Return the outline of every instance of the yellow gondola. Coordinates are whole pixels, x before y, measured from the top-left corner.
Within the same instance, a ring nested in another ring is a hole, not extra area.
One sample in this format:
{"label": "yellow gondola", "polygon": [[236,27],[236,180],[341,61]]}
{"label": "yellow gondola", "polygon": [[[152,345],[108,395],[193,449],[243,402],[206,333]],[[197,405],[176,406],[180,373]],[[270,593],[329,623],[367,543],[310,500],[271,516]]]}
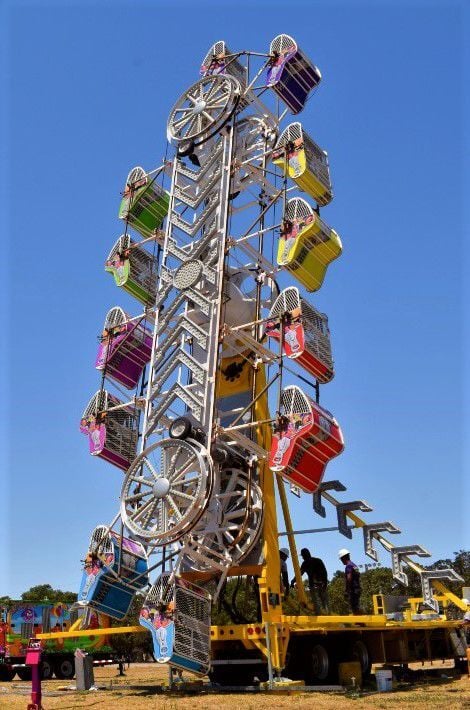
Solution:
{"label": "yellow gondola", "polygon": [[323,206],[328,204],[333,198],[329,169],[328,156],[326,152],[319,147],[303,129],[299,121],[288,125],[279,138],[272,155],[273,163],[281,168],[286,176],[294,180],[300,188],[314,198],[319,205]]}
{"label": "yellow gondola", "polygon": [[339,257],[342,251],[342,244],[339,235],[322,221],[319,216],[314,210],[304,199],[296,197],[287,201],[282,224],[277,253],[277,263],[285,268],[309,291],[317,291],[323,283],[328,265],[335,259]]}

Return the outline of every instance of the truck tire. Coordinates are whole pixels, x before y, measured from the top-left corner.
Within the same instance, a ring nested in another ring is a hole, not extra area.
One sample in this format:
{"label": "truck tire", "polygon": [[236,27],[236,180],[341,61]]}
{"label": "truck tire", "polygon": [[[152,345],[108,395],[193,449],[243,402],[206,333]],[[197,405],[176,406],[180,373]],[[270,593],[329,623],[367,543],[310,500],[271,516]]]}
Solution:
{"label": "truck tire", "polygon": [[41,661],[41,669],[40,671],[42,680],[48,680],[52,678],[53,672],[53,668],[51,662],[46,658]]}
{"label": "truck tire", "polygon": [[54,671],[56,678],[61,679],[68,680],[73,678],[75,673],[74,660],[72,656],[64,656],[64,657],[57,659],[54,664]]}
{"label": "truck tire", "polygon": [[0,682],[9,682],[14,678],[15,674],[15,670],[10,666],[6,664],[0,664]]}
{"label": "truck tire", "polygon": [[307,685],[310,685],[324,683],[329,677],[331,673],[331,661],[329,652],[325,646],[321,644],[315,644],[310,648],[306,648],[305,651],[305,681]]}
{"label": "truck tire", "polygon": [[32,677],[32,671],[30,667],[22,667],[16,669],[17,674],[22,681],[31,681]]}
{"label": "truck tire", "polygon": [[364,641],[360,640],[356,640],[352,645],[351,654],[352,658],[360,663],[362,676],[364,678],[370,675],[371,669],[371,659],[369,651]]}

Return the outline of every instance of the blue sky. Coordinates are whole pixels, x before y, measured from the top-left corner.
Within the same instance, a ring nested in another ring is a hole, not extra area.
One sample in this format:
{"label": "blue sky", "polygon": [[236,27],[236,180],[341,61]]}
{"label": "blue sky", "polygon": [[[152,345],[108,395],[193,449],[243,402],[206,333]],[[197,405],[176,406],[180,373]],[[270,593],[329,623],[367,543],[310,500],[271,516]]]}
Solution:
{"label": "blue sky", "polygon": [[[312,303],[329,315],[336,366],[336,379],[322,390],[322,401],[341,422],[346,442],[346,452],[331,464],[326,477],[344,481],[349,499],[364,498],[375,510],[366,517],[372,522],[392,519],[403,531],[396,544],[421,543],[438,559],[469,545],[468,486],[465,482],[464,420],[467,404],[464,387],[464,112],[468,80],[463,53],[468,14],[463,2],[369,3],[156,3],[126,2],[39,3],[4,2],[1,8],[1,54],[6,69],[2,82],[2,193],[1,226],[4,237],[1,304],[4,327],[1,359],[3,485],[0,505],[3,533],[0,592],[16,596],[33,584],[48,582],[57,587],[77,590],[88,537],[94,525],[111,520],[118,506],[121,472],[90,456],[77,424],[85,405],[100,383],[93,361],[106,310],[119,303],[136,315],[138,306],[120,292],[102,268],[107,253],[122,229],[117,217],[120,190],[129,169],[138,163],[149,169],[159,165],[166,149],[166,121],[170,109],[183,90],[197,80],[200,62],[214,40],[225,39],[231,49],[267,51],[271,39],[282,31],[293,35],[322,71],[323,84],[300,117],[310,133],[329,152],[335,199],[321,214],[341,235],[345,251]],[[349,545],[357,562],[366,562],[359,533],[351,543],[334,532],[298,538],[324,559],[331,574],[338,566],[336,551]],[[331,515],[326,522],[314,515],[308,496],[291,506],[297,529],[335,524]]]}

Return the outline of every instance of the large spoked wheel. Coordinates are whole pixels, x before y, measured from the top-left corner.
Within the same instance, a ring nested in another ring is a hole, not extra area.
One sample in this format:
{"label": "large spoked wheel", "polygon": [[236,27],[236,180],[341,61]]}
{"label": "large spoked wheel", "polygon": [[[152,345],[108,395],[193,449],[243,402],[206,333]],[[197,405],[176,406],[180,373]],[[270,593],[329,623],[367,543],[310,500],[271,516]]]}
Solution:
{"label": "large spoked wheel", "polygon": [[167,126],[168,139],[180,143],[198,145],[207,140],[217,133],[230,118],[236,108],[240,96],[241,88],[238,80],[229,75],[211,75],[202,78],[188,89],[180,98],[171,111]]}
{"label": "large spoked wheel", "polygon": [[[263,517],[262,490],[254,481],[250,481],[247,472],[234,468],[222,470],[218,494],[214,493],[207,509],[200,521],[191,532],[190,539],[187,544],[188,556],[187,563],[200,569],[203,561],[201,554],[206,561],[206,567],[211,568],[211,561],[219,562],[228,556],[232,564],[239,562],[247,556],[257,542],[261,529]],[[194,563],[190,561],[193,549],[198,554]]]}
{"label": "large spoked wheel", "polygon": [[121,516],[124,523],[133,534],[140,538],[160,544],[168,544],[177,540],[193,528],[206,508],[212,485],[212,469],[206,449],[199,443],[193,440],[166,439],[157,442],[140,454],[130,466],[124,481],[121,493]]}

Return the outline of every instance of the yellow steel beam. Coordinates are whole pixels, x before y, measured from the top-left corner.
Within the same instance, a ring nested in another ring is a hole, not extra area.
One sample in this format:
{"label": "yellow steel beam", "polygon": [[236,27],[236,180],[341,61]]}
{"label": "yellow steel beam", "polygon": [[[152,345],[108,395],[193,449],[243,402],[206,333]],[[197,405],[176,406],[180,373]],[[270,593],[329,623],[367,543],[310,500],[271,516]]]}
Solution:
{"label": "yellow steel beam", "polygon": [[38,633],[36,637],[40,639],[46,640],[66,638],[97,636],[111,635],[129,633],[143,633],[148,631],[141,626],[128,626],[126,627],[114,627],[94,629],[78,630],[71,630],[64,632]]}
{"label": "yellow steel beam", "polygon": [[[283,513],[286,530],[288,533],[288,540],[290,552],[294,569],[297,589],[297,595],[300,603],[308,608],[311,608],[307,601],[305,590],[302,579],[293,529],[285,488],[284,482],[280,475],[276,475],[277,483],[280,500]],[[286,595],[288,594],[288,590],[286,590]]]}

